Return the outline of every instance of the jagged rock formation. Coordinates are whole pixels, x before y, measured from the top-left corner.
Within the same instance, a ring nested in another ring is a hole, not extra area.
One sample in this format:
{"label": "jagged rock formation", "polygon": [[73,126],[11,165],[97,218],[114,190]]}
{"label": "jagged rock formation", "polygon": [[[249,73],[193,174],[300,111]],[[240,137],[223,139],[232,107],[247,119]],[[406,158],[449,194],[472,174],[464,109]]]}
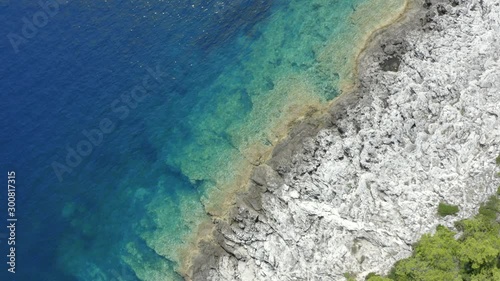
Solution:
{"label": "jagged rock formation", "polygon": [[[495,176],[495,158],[500,152],[500,5],[494,0],[470,0],[430,1],[416,1],[420,8],[414,9],[407,15],[408,19],[379,34],[360,62],[360,83],[356,91],[338,99],[323,119],[305,121],[293,129],[288,139],[274,149],[272,160],[256,168],[248,192],[241,195],[230,222],[214,220],[217,226],[215,244],[206,243],[192,268],[192,280],[344,280],[343,272],[355,272],[360,280],[370,272],[386,273],[395,261],[411,255],[411,246],[424,233],[431,232],[438,223],[451,226],[454,220],[473,215],[480,203],[496,191],[499,181]],[[457,217],[439,218],[435,212],[440,201],[459,205],[461,210]]]}

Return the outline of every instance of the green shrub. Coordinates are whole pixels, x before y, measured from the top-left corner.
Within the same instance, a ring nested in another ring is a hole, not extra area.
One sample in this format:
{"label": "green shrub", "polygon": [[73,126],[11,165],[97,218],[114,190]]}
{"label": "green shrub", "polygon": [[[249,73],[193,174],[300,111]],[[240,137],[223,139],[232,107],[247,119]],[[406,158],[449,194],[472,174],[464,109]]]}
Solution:
{"label": "green shrub", "polygon": [[500,223],[495,219],[500,212],[500,199],[496,196],[491,196],[488,201],[481,205],[479,212],[475,217],[456,222],[455,225],[460,232],[460,236],[456,239],[457,233],[443,226],[438,226],[435,235],[425,234],[414,246],[413,254],[410,258],[398,261],[387,277],[372,275],[366,280],[371,281],[408,281],[412,280],[429,281],[451,280],[455,281],[470,280],[500,280]]}
{"label": "green shrub", "polygon": [[386,277],[383,277],[374,273],[369,273],[366,278],[365,280],[368,281],[391,281],[391,279]]}
{"label": "green shrub", "polygon": [[480,206],[479,210],[479,214],[483,215],[485,217],[490,220],[492,220],[496,219],[497,214],[500,210],[500,200],[499,198],[495,196],[491,196],[488,201]]}
{"label": "green shrub", "polygon": [[377,273],[372,272],[368,274],[365,279],[368,280],[370,280],[370,278],[380,276],[376,274]]}
{"label": "green shrub", "polygon": [[365,279],[368,281],[393,281],[390,278],[378,276],[379,275],[375,275],[371,277],[369,278],[371,279]]}
{"label": "green shrub", "polygon": [[[456,222],[455,226],[459,233],[453,231],[442,225],[438,226],[434,235],[426,234],[413,246],[413,253],[411,257],[397,262],[391,270],[387,277],[381,277],[375,274],[368,274],[366,281],[411,281],[415,280],[424,281],[479,281],[500,280],[500,221],[497,221],[497,217],[500,213],[500,187],[497,191],[498,196],[492,196],[480,206],[479,213],[474,217]],[[459,210],[458,206],[440,203],[438,209],[439,216],[455,215]],[[496,161],[500,166],[500,155]]]}
{"label": "green shrub", "polygon": [[442,217],[444,217],[450,215],[454,215],[458,213],[459,211],[459,210],[458,206],[454,205],[452,205],[441,202],[438,207],[438,214]]}
{"label": "green shrub", "polygon": [[356,281],[355,275],[351,273],[344,273],[344,277],[348,280],[346,281]]}

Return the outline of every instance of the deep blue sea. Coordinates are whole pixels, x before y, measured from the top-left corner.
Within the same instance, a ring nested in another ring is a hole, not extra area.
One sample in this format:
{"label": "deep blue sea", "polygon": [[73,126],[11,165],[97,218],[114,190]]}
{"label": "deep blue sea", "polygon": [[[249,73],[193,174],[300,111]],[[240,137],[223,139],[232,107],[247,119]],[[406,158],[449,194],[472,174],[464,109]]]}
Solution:
{"label": "deep blue sea", "polygon": [[[202,202],[210,201],[210,188],[224,185],[238,177],[241,167],[251,162],[253,147],[268,149],[279,140],[284,129],[280,120],[291,120],[309,107],[325,104],[341,92],[340,83],[348,78],[357,45],[381,19],[401,8],[403,0],[382,1],[378,0],[176,0],[147,1],[121,0],[83,1],[69,0],[0,0],[0,174],[3,178],[0,190],[0,280],[37,281],[80,280],[182,280],[175,270],[179,262],[178,253],[199,222],[207,217]],[[15,274],[8,272],[8,246],[7,174],[15,170],[16,191]]]}

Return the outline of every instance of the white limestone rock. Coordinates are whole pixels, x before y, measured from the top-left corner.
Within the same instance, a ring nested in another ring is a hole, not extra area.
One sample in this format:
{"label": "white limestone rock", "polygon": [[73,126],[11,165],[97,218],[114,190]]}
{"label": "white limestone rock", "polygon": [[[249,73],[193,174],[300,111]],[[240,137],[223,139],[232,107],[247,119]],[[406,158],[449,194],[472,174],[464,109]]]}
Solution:
{"label": "white limestone rock", "polygon": [[[193,280],[267,280],[345,280],[343,273],[355,272],[361,281],[369,272],[386,273],[397,260],[408,257],[412,250],[411,245],[425,233],[431,233],[439,223],[452,227],[454,221],[474,215],[479,205],[495,192],[500,181],[495,177],[495,158],[500,152],[500,5],[495,0],[442,1],[446,14],[428,17],[424,27],[418,23],[423,12],[415,12],[414,19],[392,28],[375,41],[375,46],[362,58],[359,90],[332,108],[327,127],[318,131],[310,124],[303,124],[304,129],[314,133],[304,140],[301,134],[297,134],[278,147],[269,163],[256,169],[253,179],[254,190],[261,192],[257,208],[243,203],[239,205],[232,224],[216,222],[223,238],[219,243],[228,252],[207,270],[194,272]],[[435,212],[440,201],[460,205],[458,217],[440,218]],[[384,59],[395,55],[401,62],[397,72],[381,71]],[[436,10],[436,2],[429,9]],[[452,7],[451,2],[460,3]]]}

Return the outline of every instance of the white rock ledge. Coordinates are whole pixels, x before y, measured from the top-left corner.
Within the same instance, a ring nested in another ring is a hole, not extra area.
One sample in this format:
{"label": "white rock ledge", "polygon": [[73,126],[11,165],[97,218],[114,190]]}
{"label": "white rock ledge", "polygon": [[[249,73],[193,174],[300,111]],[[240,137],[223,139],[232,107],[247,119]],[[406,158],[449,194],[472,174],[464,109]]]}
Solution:
{"label": "white rock ledge", "polygon": [[[495,177],[495,158],[500,152],[500,4],[493,0],[457,0],[433,2],[430,7],[411,11],[409,19],[379,35],[360,63],[360,87],[355,93],[342,97],[325,120],[308,121],[295,128],[288,140],[275,149],[273,157],[268,164],[256,168],[250,190],[241,196],[231,223],[214,220],[217,226],[217,245],[204,245],[200,256],[194,263],[191,280],[267,280],[344,280],[344,272],[355,272],[361,281],[370,272],[387,273],[396,260],[408,257],[412,250],[411,245],[425,233],[433,232],[438,223],[453,227],[453,221],[474,215],[480,204],[496,191],[500,181]],[[457,217],[439,218],[435,212],[440,201],[460,205],[460,211]]]}

